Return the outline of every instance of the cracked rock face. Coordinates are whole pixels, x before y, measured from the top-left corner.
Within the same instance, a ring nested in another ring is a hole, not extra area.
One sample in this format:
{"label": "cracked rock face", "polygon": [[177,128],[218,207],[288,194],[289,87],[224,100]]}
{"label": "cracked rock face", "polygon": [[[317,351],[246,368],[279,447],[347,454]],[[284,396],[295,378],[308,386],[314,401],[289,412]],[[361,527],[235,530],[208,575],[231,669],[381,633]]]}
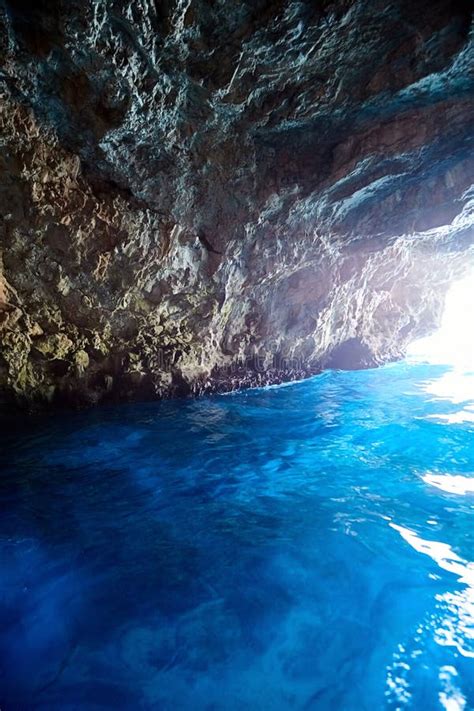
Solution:
{"label": "cracked rock face", "polygon": [[0,390],[5,401],[90,403],[109,398],[149,397],[238,387],[302,377],[325,367],[366,367],[400,357],[407,343],[438,325],[447,286],[469,265],[474,223],[473,156],[474,98],[474,52],[470,2],[387,0],[320,0],[39,0],[34,6],[25,0],[0,2],[0,195],[1,237],[0,288]]}

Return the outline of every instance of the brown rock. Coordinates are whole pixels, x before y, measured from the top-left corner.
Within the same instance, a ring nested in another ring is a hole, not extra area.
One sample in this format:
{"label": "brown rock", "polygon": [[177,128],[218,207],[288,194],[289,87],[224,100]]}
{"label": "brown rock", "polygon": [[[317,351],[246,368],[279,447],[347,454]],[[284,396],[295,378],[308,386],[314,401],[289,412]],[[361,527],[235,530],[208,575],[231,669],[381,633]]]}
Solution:
{"label": "brown rock", "polygon": [[43,4],[33,9],[34,33],[14,2],[0,17],[0,31],[9,39],[1,53],[3,81],[0,109],[0,249],[1,391],[26,400],[94,402],[106,397],[161,396],[229,389],[303,377],[331,364],[364,367],[401,357],[408,342],[438,325],[447,285],[467,268],[466,251],[473,243],[472,195],[474,90],[471,9],[468,3],[342,0],[330,2],[194,0],[181,11],[175,3],[105,1],[100,19],[91,0]]}

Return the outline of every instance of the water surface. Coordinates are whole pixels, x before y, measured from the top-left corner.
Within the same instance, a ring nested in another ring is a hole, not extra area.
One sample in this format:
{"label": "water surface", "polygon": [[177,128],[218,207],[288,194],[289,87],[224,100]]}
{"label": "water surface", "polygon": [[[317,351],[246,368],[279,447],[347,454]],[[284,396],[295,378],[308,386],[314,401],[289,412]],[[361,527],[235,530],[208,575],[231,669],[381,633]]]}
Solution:
{"label": "water surface", "polygon": [[0,705],[3,711],[137,709],[212,711],[311,709],[337,711],[408,709],[460,711],[474,708],[474,410],[467,376],[460,378],[443,366],[402,364],[371,371],[346,373],[333,372],[290,386],[191,400],[106,408],[3,427],[0,540]]}

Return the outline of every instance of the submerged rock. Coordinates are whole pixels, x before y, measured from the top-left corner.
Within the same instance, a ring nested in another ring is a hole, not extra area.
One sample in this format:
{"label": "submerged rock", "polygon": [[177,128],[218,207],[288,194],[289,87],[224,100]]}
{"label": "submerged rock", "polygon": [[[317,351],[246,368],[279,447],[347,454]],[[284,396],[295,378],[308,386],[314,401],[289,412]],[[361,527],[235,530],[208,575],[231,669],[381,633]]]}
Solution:
{"label": "submerged rock", "polygon": [[10,0],[0,6],[1,249],[0,280],[0,388],[5,398],[28,403],[48,400],[86,403],[108,398],[149,397],[235,388],[302,377],[325,367],[366,367],[400,357],[407,343],[438,325],[447,285],[465,269],[472,244],[474,83],[471,3],[340,0],[319,3],[273,0],[203,0],[71,2]]}

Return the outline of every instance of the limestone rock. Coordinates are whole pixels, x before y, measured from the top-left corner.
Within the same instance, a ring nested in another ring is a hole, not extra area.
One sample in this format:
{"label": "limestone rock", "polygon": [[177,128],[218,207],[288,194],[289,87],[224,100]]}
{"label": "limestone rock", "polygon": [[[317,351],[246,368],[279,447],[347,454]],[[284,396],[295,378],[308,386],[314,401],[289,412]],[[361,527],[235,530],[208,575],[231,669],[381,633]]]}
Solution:
{"label": "limestone rock", "polygon": [[0,246],[0,389],[6,401],[89,403],[108,398],[154,397],[255,385],[308,375],[324,367],[366,367],[401,357],[407,342],[437,326],[448,283],[465,270],[473,242],[473,169],[474,77],[471,3],[458,1],[344,0],[313,2],[306,0],[167,0],[90,0],[69,2],[6,0],[0,4]]}

